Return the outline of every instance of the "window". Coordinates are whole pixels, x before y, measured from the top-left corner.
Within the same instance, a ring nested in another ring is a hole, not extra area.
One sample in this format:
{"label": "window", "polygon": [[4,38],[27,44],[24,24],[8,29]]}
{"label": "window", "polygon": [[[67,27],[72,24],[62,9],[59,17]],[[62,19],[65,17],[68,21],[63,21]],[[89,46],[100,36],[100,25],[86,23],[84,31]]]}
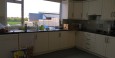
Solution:
{"label": "window", "polygon": [[21,4],[17,3],[7,2],[7,22],[8,24],[6,25],[11,26],[20,26],[21,24]]}
{"label": "window", "polygon": [[33,25],[28,23],[32,22],[34,22],[32,23],[37,22],[38,26],[44,25],[46,28],[49,27],[59,27],[60,12],[60,3],[48,1],[40,0],[33,0],[35,1],[31,0],[24,0],[24,17],[28,19],[28,20],[25,21],[25,23],[31,26]]}
{"label": "window", "polygon": [[[60,3],[53,2],[41,0],[16,0],[13,2],[7,2],[7,13],[8,25],[11,26],[19,26],[20,24],[20,27],[22,23],[22,25],[27,24],[29,26],[35,26],[34,24],[36,21],[38,26],[39,26],[43,25],[49,27],[59,27],[60,10]],[[22,2],[21,4],[20,2],[24,1],[24,6]],[[23,8],[24,7],[24,10]]]}

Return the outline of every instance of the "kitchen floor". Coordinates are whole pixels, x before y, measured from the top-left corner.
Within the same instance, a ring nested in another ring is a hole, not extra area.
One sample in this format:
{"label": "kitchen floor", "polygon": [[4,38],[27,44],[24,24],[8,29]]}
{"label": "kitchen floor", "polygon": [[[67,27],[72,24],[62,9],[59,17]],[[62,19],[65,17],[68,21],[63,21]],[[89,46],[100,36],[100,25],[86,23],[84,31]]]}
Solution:
{"label": "kitchen floor", "polygon": [[67,49],[54,52],[50,53],[37,56],[34,57],[36,58],[101,58],[99,57],[94,55],[80,50],[75,48],[71,48],[73,49]]}

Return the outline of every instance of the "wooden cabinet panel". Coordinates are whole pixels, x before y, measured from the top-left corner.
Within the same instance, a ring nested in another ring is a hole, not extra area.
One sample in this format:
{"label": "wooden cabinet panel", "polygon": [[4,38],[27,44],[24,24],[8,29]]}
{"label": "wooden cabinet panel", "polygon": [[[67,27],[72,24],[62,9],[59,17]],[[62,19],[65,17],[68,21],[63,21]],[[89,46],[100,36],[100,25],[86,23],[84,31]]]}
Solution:
{"label": "wooden cabinet panel", "polygon": [[104,56],[105,56],[106,50],[106,49],[105,36],[105,35],[96,34],[96,46],[95,50],[96,48],[96,53],[101,55]]}
{"label": "wooden cabinet panel", "polygon": [[112,13],[114,10],[114,0],[104,0],[102,4],[103,4],[102,13],[102,19],[105,20],[113,20],[115,18],[112,17]]}
{"label": "wooden cabinet panel", "polygon": [[110,37],[110,36],[106,39],[108,39],[106,51],[106,57],[109,58],[115,58],[115,37]]}
{"label": "wooden cabinet panel", "polygon": [[33,47],[35,38],[36,33],[20,33],[19,36],[19,46],[20,48],[24,48]]}
{"label": "wooden cabinet panel", "polygon": [[37,54],[48,51],[48,43],[49,45],[48,40],[49,42],[48,37],[48,32],[39,32],[41,33],[37,33],[37,37],[35,41],[35,42],[34,46],[35,44],[34,49],[34,53]]}
{"label": "wooden cabinet panel", "polygon": [[49,32],[49,50],[59,50],[60,48],[61,43],[60,45],[60,43],[59,32]]}
{"label": "wooden cabinet panel", "polygon": [[18,48],[18,34],[10,34],[8,35],[0,35],[0,47],[1,45],[0,52],[0,58],[14,58],[12,56],[12,52],[11,51],[19,49]]}

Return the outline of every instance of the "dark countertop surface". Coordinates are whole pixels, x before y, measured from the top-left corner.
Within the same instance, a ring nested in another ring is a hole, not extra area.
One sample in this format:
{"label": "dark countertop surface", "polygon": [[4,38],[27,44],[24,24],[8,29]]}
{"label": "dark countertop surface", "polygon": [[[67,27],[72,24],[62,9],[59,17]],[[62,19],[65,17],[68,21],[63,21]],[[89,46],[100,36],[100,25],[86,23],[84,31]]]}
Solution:
{"label": "dark countertop surface", "polygon": [[104,35],[108,36],[112,36],[115,37],[115,34],[106,32],[104,31],[95,31],[83,30],[77,30],[80,31],[92,33]]}
{"label": "dark countertop surface", "polygon": [[14,34],[25,33],[33,33],[46,32],[53,32],[66,31],[74,31],[72,30],[50,30],[48,31],[26,31],[28,32],[22,31],[11,31],[4,33],[0,33],[0,35],[10,34]]}

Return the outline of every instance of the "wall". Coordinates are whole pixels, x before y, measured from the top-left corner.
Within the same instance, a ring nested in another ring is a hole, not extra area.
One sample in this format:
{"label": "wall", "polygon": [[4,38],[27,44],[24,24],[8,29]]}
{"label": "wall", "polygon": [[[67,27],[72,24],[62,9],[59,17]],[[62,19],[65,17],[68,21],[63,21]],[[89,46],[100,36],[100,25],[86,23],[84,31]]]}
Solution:
{"label": "wall", "polygon": [[5,26],[6,24],[6,2],[5,4],[6,0],[0,0],[0,23],[4,24]]}

